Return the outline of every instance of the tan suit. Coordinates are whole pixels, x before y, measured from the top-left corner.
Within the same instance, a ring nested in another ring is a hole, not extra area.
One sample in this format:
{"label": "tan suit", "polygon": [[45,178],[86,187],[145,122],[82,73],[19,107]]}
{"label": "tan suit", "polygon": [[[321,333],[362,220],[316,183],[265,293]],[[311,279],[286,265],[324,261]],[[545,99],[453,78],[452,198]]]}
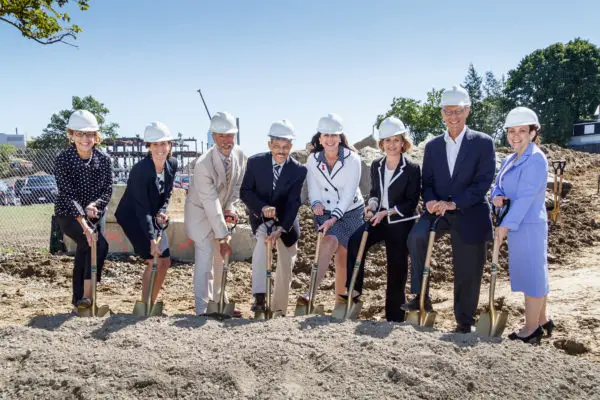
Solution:
{"label": "tan suit", "polygon": [[231,179],[228,186],[226,179],[225,165],[217,148],[213,147],[195,162],[193,178],[186,199],[184,225],[187,236],[194,241],[195,249],[195,259],[194,282],[196,314],[205,313],[207,301],[219,299],[223,261],[219,252],[219,245],[217,239],[225,237],[227,232],[223,211],[235,211],[233,204],[239,197],[239,192],[245,169],[244,155],[238,146],[234,146],[231,152]]}

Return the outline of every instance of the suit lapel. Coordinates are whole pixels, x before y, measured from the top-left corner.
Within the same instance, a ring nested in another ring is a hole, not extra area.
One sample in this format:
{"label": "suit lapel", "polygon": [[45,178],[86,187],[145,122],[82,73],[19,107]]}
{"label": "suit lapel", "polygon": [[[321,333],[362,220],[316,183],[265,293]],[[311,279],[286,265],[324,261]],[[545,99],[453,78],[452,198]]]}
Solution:
{"label": "suit lapel", "polygon": [[449,168],[446,148],[446,143],[443,136],[442,135],[442,140],[440,140],[440,145],[439,143],[440,148],[439,152],[441,155],[441,167],[442,169],[445,173],[449,182],[452,178]]}
{"label": "suit lapel", "polygon": [[217,188],[222,182],[225,186],[226,184],[226,175],[224,163],[216,147],[213,147],[212,162],[215,170],[219,179],[219,181],[217,185],[216,184]]}
{"label": "suit lapel", "polygon": [[379,195],[380,199],[379,203],[381,208],[381,199],[383,198],[384,192],[383,194],[384,186],[384,179],[385,167],[387,158],[388,157],[384,156],[378,169],[379,179],[379,185],[380,191],[379,189],[380,194]]}
{"label": "suit lapel", "polygon": [[390,182],[389,186],[391,187],[392,183],[398,179],[401,176],[406,165],[406,160],[404,156],[401,156],[401,159],[396,168],[394,172],[394,174]]}

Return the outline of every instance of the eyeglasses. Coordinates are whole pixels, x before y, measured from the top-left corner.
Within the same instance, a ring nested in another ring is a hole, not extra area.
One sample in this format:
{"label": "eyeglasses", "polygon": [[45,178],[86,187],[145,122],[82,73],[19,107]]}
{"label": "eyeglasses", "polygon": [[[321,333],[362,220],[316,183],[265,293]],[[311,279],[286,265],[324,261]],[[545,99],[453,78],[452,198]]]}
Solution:
{"label": "eyeglasses", "polygon": [[85,137],[84,136],[91,139],[96,137],[97,132],[91,132],[77,131],[73,131],[73,133],[76,137],[81,138]]}
{"label": "eyeglasses", "polygon": [[445,109],[442,109],[442,112],[447,116],[459,116],[463,114],[465,110],[464,108],[461,108],[453,111]]}

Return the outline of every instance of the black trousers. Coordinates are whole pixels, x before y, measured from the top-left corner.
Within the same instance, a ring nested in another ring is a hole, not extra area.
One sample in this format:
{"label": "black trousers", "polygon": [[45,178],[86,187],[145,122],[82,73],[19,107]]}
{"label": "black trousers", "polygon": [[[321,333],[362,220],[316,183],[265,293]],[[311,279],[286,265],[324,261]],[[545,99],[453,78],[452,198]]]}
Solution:
{"label": "black trousers", "polygon": [[[83,298],[84,288],[84,280],[91,279],[91,249],[87,242],[87,240],[82,228],[74,217],[57,216],[57,220],[63,233],[72,239],[77,244],[75,255],[72,282],[72,288],[73,292],[72,301],[73,305]],[[99,282],[101,278],[101,273],[105,259],[108,253],[108,243],[103,235],[103,230],[101,224],[98,231],[97,254],[97,281]]]}
{"label": "black trousers", "polygon": [[[475,321],[474,317],[479,299],[481,280],[486,257],[487,242],[469,244],[464,242],[456,230],[456,215],[448,214],[438,225],[435,238],[437,239],[448,232],[451,236],[454,282],[454,312],[456,323],[463,325],[473,325]],[[420,293],[424,266],[429,238],[429,227],[435,217],[424,215],[410,232],[408,243],[411,259],[411,292],[415,294]],[[429,286],[427,285],[427,294]]]}
{"label": "black trousers", "polygon": [[[407,279],[408,263],[408,256],[407,241],[408,235],[414,223],[413,221],[401,222],[389,225],[385,219],[379,224],[370,228],[357,279],[354,289],[361,293],[363,288],[365,259],[368,249],[373,245],[382,241],[385,241],[387,264],[387,276],[386,295],[385,316],[387,321],[404,322],[404,311],[399,308],[405,301],[405,288]],[[347,278],[346,287],[349,288],[354,265],[357,257],[363,232],[367,224],[366,223],[350,237],[348,248],[347,269]]]}

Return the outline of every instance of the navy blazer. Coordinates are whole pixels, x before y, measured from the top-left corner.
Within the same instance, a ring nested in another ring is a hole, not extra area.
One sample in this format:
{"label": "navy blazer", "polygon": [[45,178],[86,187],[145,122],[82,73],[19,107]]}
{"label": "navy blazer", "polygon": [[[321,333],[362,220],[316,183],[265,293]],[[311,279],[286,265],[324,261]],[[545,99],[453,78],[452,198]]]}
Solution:
{"label": "navy blazer", "polygon": [[422,195],[424,203],[433,200],[453,201],[457,205],[456,218],[456,228],[460,236],[465,243],[473,244],[492,240],[492,228],[490,208],[485,196],[493,181],[495,170],[495,154],[493,142],[490,136],[483,133],[471,130],[467,127],[456,161],[453,175],[451,177],[447,162],[446,143],[442,134],[426,144],[422,170]]}
{"label": "navy blazer", "polygon": [[[408,160],[403,154],[393,174],[389,185],[387,189],[388,195],[388,204],[390,209],[395,209],[397,213],[388,217],[388,223],[392,224],[414,215],[419,201],[421,188],[421,176],[420,167],[416,164]],[[371,188],[369,201],[374,198],[378,203],[377,211],[382,210],[382,189],[384,180],[386,164],[386,156],[382,158],[374,161],[371,166]]]}
{"label": "navy blazer", "polygon": [[157,175],[155,166],[151,156],[147,156],[133,166],[129,174],[127,186],[115,213],[115,217],[121,226],[127,226],[143,233],[148,241],[156,238],[157,233],[154,224],[154,217],[160,212],[166,213],[167,208],[172,192],[174,179],[177,169],[177,160],[172,157],[167,160],[164,170],[165,186],[164,193],[160,196],[156,182]]}
{"label": "navy blazer", "polygon": [[240,199],[245,203],[249,210],[250,223],[254,234],[262,221],[262,208],[267,205],[275,207],[278,220],[275,224],[282,227],[285,231],[281,236],[283,243],[288,247],[297,242],[300,234],[300,228],[297,216],[301,201],[301,191],[308,169],[289,156],[281,171],[275,190],[273,190],[273,160],[270,151],[251,156],[248,160],[240,191]]}

